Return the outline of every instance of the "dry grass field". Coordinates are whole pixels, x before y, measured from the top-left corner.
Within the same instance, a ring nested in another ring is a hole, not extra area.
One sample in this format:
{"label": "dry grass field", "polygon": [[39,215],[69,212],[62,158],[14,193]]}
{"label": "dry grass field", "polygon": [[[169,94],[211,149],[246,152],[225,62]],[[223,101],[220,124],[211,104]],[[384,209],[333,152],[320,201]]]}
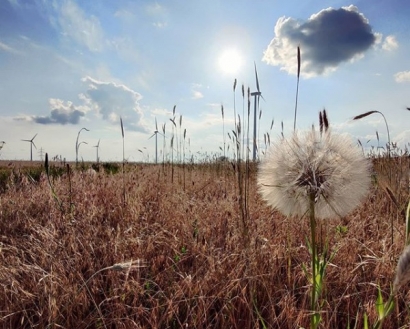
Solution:
{"label": "dry grass field", "polygon": [[[310,230],[308,218],[285,217],[268,207],[257,192],[256,177],[258,168],[251,163],[242,178],[247,181],[247,190],[240,192],[238,186],[238,166],[227,161],[191,165],[125,165],[125,172],[109,173],[101,168],[96,174],[51,163],[49,183],[42,163],[30,167],[17,163],[1,163],[0,176],[2,185],[0,197],[0,328],[308,328],[310,321],[310,284],[302,267],[309,268],[310,257],[307,245]],[[378,317],[376,301],[379,287],[384,300],[388,298],[394,278],[398,259],[405,246],[405,214],[409,198],[409,180],[410,160],[408,156],[390,158],[384,157],[374,159],[371,191],[364,203],[347,216],[333,220],[321,220],[317,222],[318,250],[322,253],[328,244],[332,257],[326,271],[326,278],[321,297],[321,328],[364,328],[365,313],[370,324],[375,323]],[[394,313],[383,323],[383,328],[408,328],[410,321],[408,285],[404,285],[396,295]]]}

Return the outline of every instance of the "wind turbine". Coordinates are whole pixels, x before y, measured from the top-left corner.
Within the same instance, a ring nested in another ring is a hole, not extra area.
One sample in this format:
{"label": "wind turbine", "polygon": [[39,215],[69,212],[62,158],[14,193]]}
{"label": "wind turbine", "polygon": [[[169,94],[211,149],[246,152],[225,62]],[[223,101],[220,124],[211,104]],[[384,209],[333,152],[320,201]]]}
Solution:
{"label": "wind turbine", "polygon": [[256,136],[257,130],[256,126],[257,118],[257,108],[259,108],[259,99],[261,96],[263,100],[264,99],[260,90],[259,84],[257,71],[256,67],[256,63],[254,61],[254,63],[256,82],[257,91],[255,92],[251,92],[251,96],[254,96],[254,120],[253,139],[253,161],[256,161],[256,155],[257,143]]}
{"label": "wind turbine", "polygon": [[30,142],[31,143],[30,148],[30,161],[32,161],[32,149],[33,145],[36,149],[36,147],[33,140],[34,140],[37,135],[37,132],[31,140],[26,140],[22,139],[22,141]]}
{"label": "wind turbine", "polygon": [[155,130],[153,134],[148,138],[150,139],[155,136],[155,162],[157,165],[157,136],[158,134],[162,135],[163,134],[159,133],[157,123],[156,117],[155,119]]}
{"label": "wind turbine", "polygon": [[98,153],[100,141],[100,138],[97,144],[98,145],[96,145],[92,147],[96,147],[96,153],[97,151],[96,159],[97,165],[99,162],[99,157]]}
{"label": "wind turbine", "polygon": [[1,151],[3,147],[6,142],[4,141],[0,141],[0,151]]}

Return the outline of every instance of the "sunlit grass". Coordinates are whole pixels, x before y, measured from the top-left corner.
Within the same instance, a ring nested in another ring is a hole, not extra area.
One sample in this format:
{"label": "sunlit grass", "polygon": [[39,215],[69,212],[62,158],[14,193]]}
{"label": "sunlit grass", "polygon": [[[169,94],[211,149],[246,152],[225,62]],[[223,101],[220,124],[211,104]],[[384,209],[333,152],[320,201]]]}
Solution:
{"label": "sunlit grass", "polygon": [[[0,280],[3,284],[3,296],[0,300],[3,326],[12,328],[56,325],[66,327],[119,326],[117,325],[164,328],[171,327],[253,327],[281,328],[308,327],[310,320],[308,282],[300,265],[309,263],[310,256],[304,238],[309,235],[309,222],[296,219],[287,219],[264,204],[256,192],[256,168],[252,163],[249,168],[248,206],[249,216],[249,245],[241,243],[243,238],[240,207],[237,202],[237,177],[230,163],[205,162],[201,164],[187,164],[186,189],[179,180],[170,181],[172,165],[125,165],[127,204],[124,209],[121,176],[100,171],[97,180],[81,170],[71,174],[71,191],[65,170],[50,180],[62,205],[73,204],[73,208],[62,216],[59,207],[53,198],[43,168],[37,181],[29,179],[24,168],[4,167],[11,175],[0,198],[1,220],[1,257]],[[405,243],[405,219],[377,182],[372,186],[370,195],[358,209],[341,219],[334,219],[317,228],[328,237],[328,244],[337,246],[338,251],[326,269],[326,283],[322,290],[321,325],[327,328],[363,327],[365,313],[370,324],[378,322],[377,304],[378,286],[386,301],[394,278],[398,259]],[[384,164],[380,173],[378,163],[374,166],[376,178],[384,174],[386,165],[401,168],[402,176],[395,177],[401,188],[399,202],[407,207],[409,195],[406,172],[410,165],[408,156],[390,162],[385,158],[377,159]],[[383,328],[399,328],[410,321],[404,285],[397,294],[395,315],[384,319]],[[128,271],[100,271],[138,258],[144,266]],[[289,248],[292,261],[289,269],[285,246],[287,232],[292,235]],[[393,245],[390,239],[390,221],[392,217],[395,224]],[[175,175],[182,175],[183,167],[175,163]],[[50,162],[50,172],[60,164]]]}

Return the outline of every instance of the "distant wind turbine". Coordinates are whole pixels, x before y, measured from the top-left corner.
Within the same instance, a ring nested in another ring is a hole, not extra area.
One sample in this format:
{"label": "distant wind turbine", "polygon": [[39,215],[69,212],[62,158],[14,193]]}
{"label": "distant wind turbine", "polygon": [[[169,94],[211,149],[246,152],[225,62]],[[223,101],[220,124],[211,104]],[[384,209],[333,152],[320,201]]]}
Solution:
{"label": "distant wind turbine", "polygon": [[3,147],[6,142],[4,141],[0,141],[0,151],[1,151]]}
{"label": "distant wind turbine", "polygon": [[31,140],[26,140],[22,139],[22,141],[30,142],[31,143],[30,146],[30,161],[32,161],[32,149],[33,145],[36,149],[36,147],[33,140],[34,140],[37,135],[37,132]]}
{"label": "distant wind turbine", "polygon": [[157,121],[155,117],[155,130],[153,134],[148,138],[150,139],[155,136],[155,161],[156,165],[158,163],[157,152],[157,136],[158,134],[162,135],[161,132],[160,134],[158,130]]}
{"label": "distant wind turbine", "polygon": [[264,99],[260,90],[259,84],[257,71],[256,67],[256,63],[254,61],[254,63],[256,82],[257,91],[255,92],[251,92],[251,96],[254,96],[254,119],[253,140],[253,161],[256,161],[257,139],[256,141],[257,131],[257,123],[256,125],[257,119],[257,108],[259,108],[259,99],[261,96],[263,100]]}
{"label": "distant wind turbine", "polygon": [[94,147],[96,147],[96,161],[98,165],[99,162],[99,156],[98,152],[99,150],[100,138],[98,142]]}

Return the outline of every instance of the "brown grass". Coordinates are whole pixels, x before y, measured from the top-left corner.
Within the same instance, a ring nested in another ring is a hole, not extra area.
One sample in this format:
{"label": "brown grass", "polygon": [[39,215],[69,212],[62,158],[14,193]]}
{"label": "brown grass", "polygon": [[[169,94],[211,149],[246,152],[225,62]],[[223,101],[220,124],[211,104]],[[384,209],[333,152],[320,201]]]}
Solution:
{"label": "brown grass", "polygon": [[[0,325],[4,328],[260,328],[292,328],[307,327],[309,323],[309,286],[302,269],[310,260],[305,241],[310,232],[307,219],[287,219],[268,208],[258,195],[255,186],[255,168],[252,168],[249,190],[249,247],[242,243],[241,218],[235,176],[229,163],[187,166],[185,189],[182,182],[183,169],[175,166],[175,179],[171,185],[171,167],[159,165],[127,166],[125,173],[127,202],[124,206],[122,198],[122,180],[120,176],[100,173],[95,177],[79,171],[72,174],[70,189],[67,175],[53,179],[54,190],[63,204],[63,212],[52,197],[47,181],[42,176],[37,183],[27,179],[16,180],[0,197]],[[375,304],[379,284],[386,300],[394,277],[398,258],[404,246],[405,223],[401,212],[409,198],[409,157],[375,163],[377,181],[384,181],[384,185],[374,184],[372,192],[364,204],[343,220],[318,223],[323,236],[337,253],[327,270],[321,328],[353,328],[357,317],[358,328],[362,328],[364,311],[369,315],[370,323],[374,323],[377,317]],[[407,285],[398,294],[395,314],[386,320],[383,328],[398,328],[409,323]],[[394,178],[386,177],[386,167],[395,166]],[[391,225],[393,225],[393,245],[391,241]],[[391,192],[398,205],[393,202]]]}

